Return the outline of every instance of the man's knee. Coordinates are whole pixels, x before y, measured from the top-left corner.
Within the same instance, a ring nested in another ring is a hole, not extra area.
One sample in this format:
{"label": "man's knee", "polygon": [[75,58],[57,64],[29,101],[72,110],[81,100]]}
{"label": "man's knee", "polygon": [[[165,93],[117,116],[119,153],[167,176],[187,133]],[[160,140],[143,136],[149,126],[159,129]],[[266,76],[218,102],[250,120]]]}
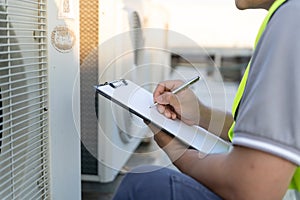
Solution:
{"label": "man's knee", "polygon": [[135,168],[125,175],[122,182],[126,182],[126,184],[133,184],[133,182],[136,186],[140,181],[144,185],[152,184],[153,182],[157,183],[160,181],[162,181],[167,180],[171,173],[169,169],[158,166],[140,166]]}
{"label": "man's knee", "polygon": [[165,196],[170,196],[170,174],[169,169],[164,168],[155,166],[143,166],[132,169],[134,170],[125,175],[115,195],[114,199],[142,199],[147,198],[156,199],[159,197],[158,194]]}

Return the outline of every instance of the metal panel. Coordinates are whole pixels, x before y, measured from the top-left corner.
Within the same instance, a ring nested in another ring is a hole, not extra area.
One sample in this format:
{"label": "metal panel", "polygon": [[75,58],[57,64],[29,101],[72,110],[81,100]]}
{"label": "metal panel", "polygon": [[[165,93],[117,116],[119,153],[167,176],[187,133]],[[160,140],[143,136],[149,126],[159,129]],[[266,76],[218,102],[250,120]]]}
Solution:
{"label": "metal panel", "polygon": [[94,99],[95,92],[92,86],[98,84],[98,49],[99,41],[98,37],[99,31],[99,0],[81,0],[80,5],[80,75],[81,115],[81,138],[82,142],[81,149],[81,170],[82,174],[91,175],[98,175],[98,170],[97,151],[98,147],[97,140],[98,142],[97,131],[97,121],[94,104],[95,104],[95,97]]}
{"label": "metal panel", "polygon": [[79,77],[79,0],[47,0],[47,39],[48,45],[47,49],[48,55],[48,85],[49,95],[48,99],[49,109],[49,129],[50,135],[49,139],[50,169],[50,186],[51,190],[50,194],[52,199],[70,199],[75,200],[81,198],[80,171],[80,138],[79,134],[80,126],[80,121]]}
{"label": "metal panel", "polygon": [[[81,88],[81,135],[82,147],[81,152],[82,176],[82,180],[87,181],[111,182],[119,172],[137,146],[140,142],[142,138],[132,138],[128,132],[120,128],[112,115],[110,102],[106,100],[94,96],[95,92],[92,86],[104,81],[124,77],[127,72],[131,72],[139,64],[142,53],[139,49],[143,44],[142,42],[141,23],[138,12],[130,9],[125,9],[124,4],[128,3],[121,0],[104,0],[99,3],[99,1],[92,0],[90,1],[80,1],[80,16],[81,27],[80,38],[81,64],[80,68]],[[120,124],[124,127],[132,127],[128,113],[124,114],[122,109]],[[110,68],[105,71],[106,64],[122,55],[126,49],[132,52],[125,55],[112,64]],[[141,74],[130,73],[130,77],[136,81],[142,79]],[[99,112],[98,121],[96,116]],[[131,30],[133,34],[127,32]],[[122,34],[119,36],[115,35]]]}
{"label": "metal panel", "polygon": [[46,36],[46,0],[0,0],[0,110],[0,199],[26,199],[30,198],[45,199],[49,198],[49,176],[48,139],[49,135],[48,130],[48,94]]}

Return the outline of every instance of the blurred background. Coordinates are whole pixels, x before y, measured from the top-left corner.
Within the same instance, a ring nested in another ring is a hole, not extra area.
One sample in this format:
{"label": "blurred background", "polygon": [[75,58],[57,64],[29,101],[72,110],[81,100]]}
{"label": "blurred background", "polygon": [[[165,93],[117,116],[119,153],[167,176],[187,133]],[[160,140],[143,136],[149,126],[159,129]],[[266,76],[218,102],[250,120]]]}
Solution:
{"label": "blurred background", "polygon": [[139,165],[152,164],[176,169],[152,139],[152,134],[140,119],[126,111],[115,106],[109,101],[96,94],[93,86],[120,78],[129,79],[151,92],[160,81],[171,79],[188,80],[198,74],[202,79],[191,87],[199,99],[210,106],[230,111],[235,92],[252,54],[255,37],[266,11],[260,10],[239,11],[232,0],[76,0],[0,0],[0,161],[0,199],[86,199],[111,199],[114,192],[126,172]]}
{"label": "blurred background", "polygon": [[[153,140],[146,126],[136,130],[130,128],[134,122],[127,122],[125,130],[121,130],[115,118],[116,114],[120,117],[119,121],[134,117],[120,111],[111,117],[111,104],[99,96],[98,103],[98,110],[105,119],[100,119],[103,123],[97,125],[93,112],[94,107],[87,90],[82,88],[83,84],[87,87],[96,82],[96,77],[103,82],[114,78],[125,77],[138,83],[145,88],[152,92],[158,82],[168,79],[182,79],[186,80],[198,74],[205,80],[195,84],[192,88],[199,98],[205,103],[223,110],[231,111],[231,105],[239,82],[252,53],[252,49],[256,34],[266,11],[258,10],[239,11],[235,6],[235,2],[231,0],[166,0],[162,1],[154,0],[137,1],[133,0],[101,0],[99,4],[99,13],[94,9],[95,14],[92,18],[91,6],[81,6],[81,33],[81,116],[85,116],[81,119],[82,153],[81,157],[82,187],[82,199],[110,199],[123,174],[134,167],[145,164],[152,164],[175,168],[166,156],[157,146]],[[98,15],[99,28],[94,37],[98,39],[98,43],[94,44],[97,48],[96,59],[90,55],[86,57],[90,50],[85,51],[84,46],[90,46],[92,39],[91,33],[86,26],[91,26],[97,22],[88,25],[83,18],[89,17],[95,21]],[[112,64],[107,64],[115,58],[119,58]],[[111,51],[112,47],[116,46],[117,50]],[[84,110],[84,105],[92,105]],[[89,112],[90,118],[83,114]],[[92,74],[95,80],[90,79]]]}

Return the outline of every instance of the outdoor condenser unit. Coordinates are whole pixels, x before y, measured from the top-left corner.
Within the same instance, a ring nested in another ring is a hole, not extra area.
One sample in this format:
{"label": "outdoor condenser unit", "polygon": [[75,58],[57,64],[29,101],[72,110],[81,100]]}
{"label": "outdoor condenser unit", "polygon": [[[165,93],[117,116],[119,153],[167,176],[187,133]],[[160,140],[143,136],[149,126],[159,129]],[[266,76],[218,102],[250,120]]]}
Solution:
{"label": "outdoor condenser unit", "polygon": [[[144,8],[150,5],[145,5],[147,1],[131,0],[104,0],[99,2],[99,10],[95,10],[94,17],[87,17],[94,14],[91,10],[81,11],[81,26],[85,26],[83,18],[97,19],[99,15],[98,21],[93,23],[99,26],[91,32],[81,32],[81,94],[81,130],[82,152],[82,180],[87,181],[109,182],[114,180],[117,175],[141,141],[149,131],[148,127],[139,119],[131,114],[127,111],[116,106],[109,101],[100,96],[95,95],[95,91],[92,86],[103,82],[121,78],[129,79],[150,90],[153,89],[154,84],[163,79],[162,77],[164,68],[156,69],[157,74],[153,75],[154,69],[148,64],[152,62],[163,65],[168,62],[169,58],[164,55],[158,59],[158,53],[154,54],[145,48],[149,39],[147,35],[147,13]],[[161,39],[163,48],[168,44],[164,34]],[[97,40],[98,44],[91,49],[91,41]],[[98,34],[96,37],[95,30]]]}
{"label": "outdoor condenser unit", "polygon": [[0,5],[0,117],[0,199],[37,198],[47,198],[49,195],[49,187],[48,142],[49,135],[48,130],[48,121],[47,100],[48,96],[47,79],[46,28],[46,12],[45,1],[27,1],[1,0]]}
{"label": "outdoor condenser unit", "polygon": [[78,20],[78,0],[51,0],[0,0],[0,199],[80,199],[80,190],[79,135],[75,127],[75,116],[79,116],[79,103],[75,100],[72,104],[72,99],[79,99],[78,93],[79,87],[76,88],[76,76],[79,68],[78,45],[78,26],[73,26]]}
{"label": "outdoor condenser unit", "polygon": [[[131,139],[129,135],[120,129],[116,123],[116,121],[112,115],[112,108],[110,102],[97,96],[94,99],[95,92],[92,86],[102,82],[113,80],[121,77],[127,69],[135,66],[138,58],[138,54],[134,49],[133,44],[139,39],[135,34],[130,38],[130,34],[124,32],[132,31],[136,28],[141,28],[141,15],[136,11],[132,12],[124,9],[121,1],[102,1],[99,11],[104,15],[100,15],[99,24],[99,46],[92,50],[82,62],[81,67],[81,109],[82,117],[81,121],[82,125],[81,131],[82,147],[82,179],[88,181],[93,181],[108,182],[114,180],[119,171],[142,139]],[[104,59],[113,59],[118,57],[117,52],[121,48],[131,48],[132,52],[111,65],[107,70],[109,71],[106,75],[102,74],[104,71]],[[121,109],[119,115],[126,115]],[[132,76],[130,78],[134,80],[136,78]],[[105,37],[109,33],[109,37]],[[127,117],[126,121],[129,122]]]}

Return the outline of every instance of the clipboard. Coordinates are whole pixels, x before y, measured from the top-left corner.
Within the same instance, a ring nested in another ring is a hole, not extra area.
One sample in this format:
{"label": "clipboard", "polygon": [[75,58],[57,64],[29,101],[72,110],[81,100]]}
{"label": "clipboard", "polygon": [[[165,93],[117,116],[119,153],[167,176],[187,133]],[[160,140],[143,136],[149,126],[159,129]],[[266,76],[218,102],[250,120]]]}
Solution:
{"label": "clipboard", "polygon": [[95,86],[97,94],[101,95],[122,107],[135,115],[143,119],[151,122],[160,128],[164,131],[174,136],[183,142],[198,150],[203,153],[207,154],[218,153],[225,153],[229,151],[231,147],[230,143],[227,142],[217,136],[198,126],[190,126],[177,119],[174,120],[166,118],[165,116],[161,114],[157,111],[156,107],[149,108],[153,103],[153,98],[152,93],[143,88],[131,81],[123,79],[119,79],[111,82],[106,82],[102,84]]}

